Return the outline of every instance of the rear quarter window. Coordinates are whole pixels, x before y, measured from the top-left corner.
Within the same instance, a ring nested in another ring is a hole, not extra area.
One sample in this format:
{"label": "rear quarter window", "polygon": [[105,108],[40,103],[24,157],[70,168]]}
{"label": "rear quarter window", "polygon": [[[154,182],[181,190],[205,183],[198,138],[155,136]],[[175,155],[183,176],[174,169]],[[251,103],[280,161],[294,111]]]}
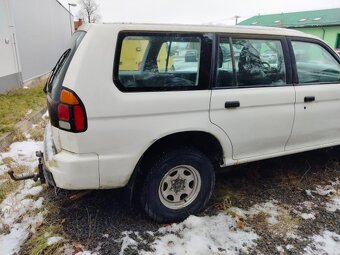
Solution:
{"label": "rear quarter window", "polygon": [[118,88],[123,91],[154,91],[177,90],[191,90],[200,88],[200,66],[202,50],[202,38],[198,35],[193,35],[170,33],[149,34],[141,32],[142,33],[126,34],[120,35],[116,51],[116,56],[114,70],[114,81]]}

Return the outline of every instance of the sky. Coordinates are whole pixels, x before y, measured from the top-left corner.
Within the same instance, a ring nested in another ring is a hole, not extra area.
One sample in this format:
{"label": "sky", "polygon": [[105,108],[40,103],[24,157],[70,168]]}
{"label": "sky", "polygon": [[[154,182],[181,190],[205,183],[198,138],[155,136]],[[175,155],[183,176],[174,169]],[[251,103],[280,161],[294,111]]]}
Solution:
{"label": "sky", "polygon": [[[173,0],[169,1],[161,0],[95,0],[100,6],[99,12],[102,17],[101,21],[106,23],[115,22],[175,23],[180,24],[224,24],[231,25],[235,24],[235,15],[240,16],[239,20],[243,20],[259,14],[266,14],[312,10],[334,8],[340,8],[340,0],[246,0]],[[68,2],[77,4],[77,0],[58,0],[68,8]],[[79,9],[79,5],[76,7],[71,7],[71,11],[76,17]]]}

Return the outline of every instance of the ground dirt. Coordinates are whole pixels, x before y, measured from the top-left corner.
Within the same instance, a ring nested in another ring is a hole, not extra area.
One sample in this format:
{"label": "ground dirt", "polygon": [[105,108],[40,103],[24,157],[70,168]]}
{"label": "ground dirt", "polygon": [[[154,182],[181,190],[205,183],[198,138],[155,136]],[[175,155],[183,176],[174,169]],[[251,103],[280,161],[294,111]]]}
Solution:
{"label": "ground dirt", "polygon": [[[306,190],[313,190],[319,185],[324,186],[340,178],[340,148],[330,148],[288,156],[232,167],[229,172],[217,174],[215,193],[203,212],[198,216],[215,215],[222,212],[228,214],[232,213],[232,208],[236,207],[247,211],[253,206],[272,200],[280,209],[277,223],[270,225],[266,220],[266,212],[260,212],[242,220],[242,224],[251,227],[259,237],[256,241],[257,245],[249,250],[249,254],[302,254],[311,241],[307,238],[326,230],[340,234],[340,211],[329,212],[322,205],[325,201],[325,197],[317,195],[308,195]],[[120,254],[122,242],[122,231],[138,231],[146,241],[137,245],[139,250],[151,251],[149,244],[156,239],[158,235],[149,235],[147,231],[156,232],[162,225],[155,223],[147,217],[139,209],[132,209],[125,204],[123,190],[116,190],[94,191],[76,201],[70,201],[69,198],[74,192],[49,189],[44,195],[46,200],[54,203],[60,209],[58,213],[50,216],[56,221],[61,222],[64,230],[70,240],[82,244],[86,249],[94,251],[98,249],[100,254]],[[299,214],[312,212],[316,219],[310,220],[302,219]],[[139,254],[135,249],[125,249],[124,254]],[[309,209],[303,203],[312,205]],[[283,247],[280,251],[279,247]]]}

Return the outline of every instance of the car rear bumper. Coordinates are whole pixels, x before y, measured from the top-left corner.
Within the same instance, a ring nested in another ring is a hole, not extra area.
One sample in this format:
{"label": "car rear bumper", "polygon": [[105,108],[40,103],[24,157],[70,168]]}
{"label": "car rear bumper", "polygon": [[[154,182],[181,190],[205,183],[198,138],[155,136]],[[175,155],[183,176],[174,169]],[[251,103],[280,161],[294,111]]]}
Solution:
{"label": "car rear bumper", "polygon": [[45,177],[50,185],[65,189],[71,190],[92,189],[99,189],[99,160],[98,155],[94,153],[78,154],[63,150],[56,152],[52,137],[51,126],[47,126],[45,130],[44,145],[44,157],[43,164]]}

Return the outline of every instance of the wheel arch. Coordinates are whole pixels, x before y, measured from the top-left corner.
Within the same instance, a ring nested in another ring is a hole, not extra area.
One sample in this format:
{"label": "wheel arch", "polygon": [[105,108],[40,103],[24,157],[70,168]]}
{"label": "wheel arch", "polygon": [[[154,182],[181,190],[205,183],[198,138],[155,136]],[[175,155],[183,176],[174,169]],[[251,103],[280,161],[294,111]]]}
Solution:
{"label": "wheel arch", "polygon": [[128,187],[131,192],[130,197],[132,199],[133,194],[139,191],[140,187],[144,180],[146,173],[146,171],[152,163],[152,159],[170,150],[187,146],[196,148],[209,157],[216,167],[219,165],[223,165],[225,158],[225,145],[214,135],[208,132],[196,130],[197,131],[184,131],[168,134],[154,141],[144,152],[138,161],[136,165],[133,173],[129,181]]}
{"label": "wheel arch", "polygon": [[170,150],[187,146],[196,148],[209,157],[212,161],[222,165],[224,158],[224,150],[222,145],[217,137],[210,133],[205,131],[182,131],[179,132],[168,134],[154,141],[145,151],[141,157],[139,161],[140,163],[144,161],[149,159],[156,154],[163,153]]}

